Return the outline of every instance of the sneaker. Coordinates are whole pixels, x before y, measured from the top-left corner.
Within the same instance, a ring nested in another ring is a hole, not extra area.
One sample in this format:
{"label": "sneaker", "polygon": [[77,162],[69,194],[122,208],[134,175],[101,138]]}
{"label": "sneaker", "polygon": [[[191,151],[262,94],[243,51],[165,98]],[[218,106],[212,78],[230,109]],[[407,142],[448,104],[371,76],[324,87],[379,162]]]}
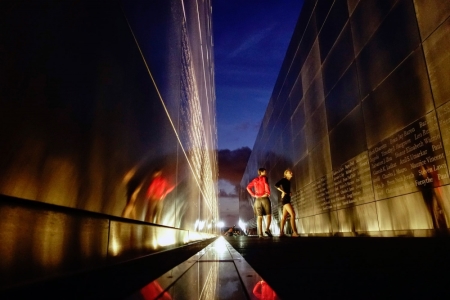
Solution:
{"label": "sneaker", "polygon": [[260,235],[257,237],[262,238],[263,238],[263,235]]}
{"label": "sneaker", "polygon": [[273,237],[272,233],[271,233],[270,229],[266,230],[265,232],[269,237]]}
{"label": "sneaker", "polygon": [[294,233],[290,236],[293,237],[300,237],[300,235],[296,233]]}

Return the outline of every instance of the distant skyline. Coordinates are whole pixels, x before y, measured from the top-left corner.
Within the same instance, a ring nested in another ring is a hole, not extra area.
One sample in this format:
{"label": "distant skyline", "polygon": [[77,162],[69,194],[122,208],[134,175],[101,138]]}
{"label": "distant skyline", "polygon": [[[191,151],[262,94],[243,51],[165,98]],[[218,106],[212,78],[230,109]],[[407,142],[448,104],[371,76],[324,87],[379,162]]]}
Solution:
{"label": "distant skyline", "polygon": [[252,149],[263,117],[291,38],[303,4],[303,0],[212,0],[212,6],[216,95],[218,139],[218,149],[228,149],[232,150],[244,147]]}

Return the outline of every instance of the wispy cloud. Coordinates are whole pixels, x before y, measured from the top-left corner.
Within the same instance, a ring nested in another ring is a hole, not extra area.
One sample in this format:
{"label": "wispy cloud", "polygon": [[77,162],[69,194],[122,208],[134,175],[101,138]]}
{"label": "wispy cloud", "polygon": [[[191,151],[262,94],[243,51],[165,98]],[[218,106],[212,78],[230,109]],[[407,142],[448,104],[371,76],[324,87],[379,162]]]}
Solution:
{"label": "wispy cloud", "polygon": [[249,38],[247,38],[233,51],[229,54],[229,57],[233,58],[238,56],[242,53],[250,49],[257,47],[258,44],[264,39],[271,34],[271,30],[272,31],[274,26],[273,25],[271,26],[266,28],[254,34]]}

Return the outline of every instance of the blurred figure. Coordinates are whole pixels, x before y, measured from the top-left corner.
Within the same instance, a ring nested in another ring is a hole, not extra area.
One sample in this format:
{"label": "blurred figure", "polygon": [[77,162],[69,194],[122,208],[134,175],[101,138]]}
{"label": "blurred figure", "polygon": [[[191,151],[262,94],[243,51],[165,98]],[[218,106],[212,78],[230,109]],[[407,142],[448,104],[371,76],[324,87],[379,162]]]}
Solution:
{"label": "blurred figure", "polygon": [[135,210],[137,196],[142,188],[146,175],[144,172],[139,171],[138,167],[135,167],[126,174],[124,180],[126,183],[127,197],[127,201],[121,216],[127,218],[131,218],[136,219],[136,208]]}
{"label": "blurred figure", "polygon": [[163,205],[163,201],[167,195],[174,189],[175,185],[170,183],[167,178],[163,177],[163,173],[162,169],[158,169],[160,170],[155,171],[153,175],[146,194],[147,206],[147,212],[145,217],[145,221],[157,224],[160,224],[161,218],[161,214]]}
{"label": "blurred figure", "polygon": [[438,177],[437,171],[433,169],[433,167],[426,165],[421,165],[418,171],[418,178],[416,181],[416,183],[419,188],[421,192],[428,210],[432,218],[433,226],[437,233],[442,233],[447,230],[447,222],[444,209],[444,204],[440,185],[441,187],[440,181]]}
{"label": "blurred figure", "polygon": [[164,291],[157,281],[158,280],[154,280],[140,290],[140,293],[144,300],[151,300],[158,299],[167,300],[171,300],[172,298],[168,292]]}
{"label": "blurred figure", "polygon": [[266,300],[272,300],[279,299],[275,292],[273,290],[265,281],[261,280],[254,286],[253,293],[257,299]]}
{"label": "blurred figure", "polygon": [[229,236],[233,236],[234,234],[234,227],[230,227],[225,233],[224,235]]}
{"label": "blurred figure", "polygon": [[290,180],[293,176],[293,172],[289,169],[284,171],[284,177],[275,184],[275,187],[281,192],[282,212],[282,216],[280,224],[280,238],[285,236],[284,232],[284,228],[285,224],[288,214],[290,215],[290,224],[293,232],[291,236],[294,237],[299,237],[296,227],[295,220],[295,212],[291,204],[291,199]]}
{"label": "blurred figure", "polygon": [[263,238],[262,229],[262,221],[263,215],[266,215],[266,228],[265,233],[270,237],[272,237],[272,234],[270,230],[271,218],[271,203],[269,198],[270,194],[270,187],[269,187],[266,175],[267,172],[265,168],[260,168],[258,171],[258,177],[254,178],[247,186],[247,190],[252,197],[255,198],[254,207],[255,214],[257,217],[257,222],[258,236]]}

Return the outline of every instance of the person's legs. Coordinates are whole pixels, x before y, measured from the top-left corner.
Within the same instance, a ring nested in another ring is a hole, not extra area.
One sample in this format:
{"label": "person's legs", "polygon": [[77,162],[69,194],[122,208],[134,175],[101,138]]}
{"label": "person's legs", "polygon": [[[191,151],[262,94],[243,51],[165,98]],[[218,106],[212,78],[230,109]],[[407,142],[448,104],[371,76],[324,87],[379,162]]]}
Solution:
{"label": "person's legs", "polygon": [[266,216],[266,231],[269,231],[270,229],[271,220],[271,216],[270,214]]}
{"label": "person's legs", "polygon": [[283,205],[282,218],[280,224],[280,236],[284,236],[284,228],[288,212],[287,211],[285,206],[287,205]]}
{"label": "person's legs", "polygon": [[[293,230],[293,232],[292,236],[299,236],[296,228],[295,219],[295,212],[290,203],[288,203],[283,206],[283,210],[285,208],[287,212],[290,216],[290,220],[291,226]],[[284,215],[283,216],[284,218]]]}
{"label": "person's legs", "polygon": [[272,237],[272,234],[270,230],[271,218],[271,205],[270,201],[268,197],[259,198],[261,199],[261,205],[265,215],[266,215],[266,228],[265,233],[270,237]]}
{"label": "person's legs", "polygon": [[262,236],[263,235],[262,230],[262,216],[257,216],[257,228],[258,236]]}
{"label": "person's legs", "polygon": [[263,210],[262,205],[261,198],[257,198],[255,199],[254,208],[254,212],[257,218],[257,233],[260,238],[263,234],[262,233],[262,222]]}

